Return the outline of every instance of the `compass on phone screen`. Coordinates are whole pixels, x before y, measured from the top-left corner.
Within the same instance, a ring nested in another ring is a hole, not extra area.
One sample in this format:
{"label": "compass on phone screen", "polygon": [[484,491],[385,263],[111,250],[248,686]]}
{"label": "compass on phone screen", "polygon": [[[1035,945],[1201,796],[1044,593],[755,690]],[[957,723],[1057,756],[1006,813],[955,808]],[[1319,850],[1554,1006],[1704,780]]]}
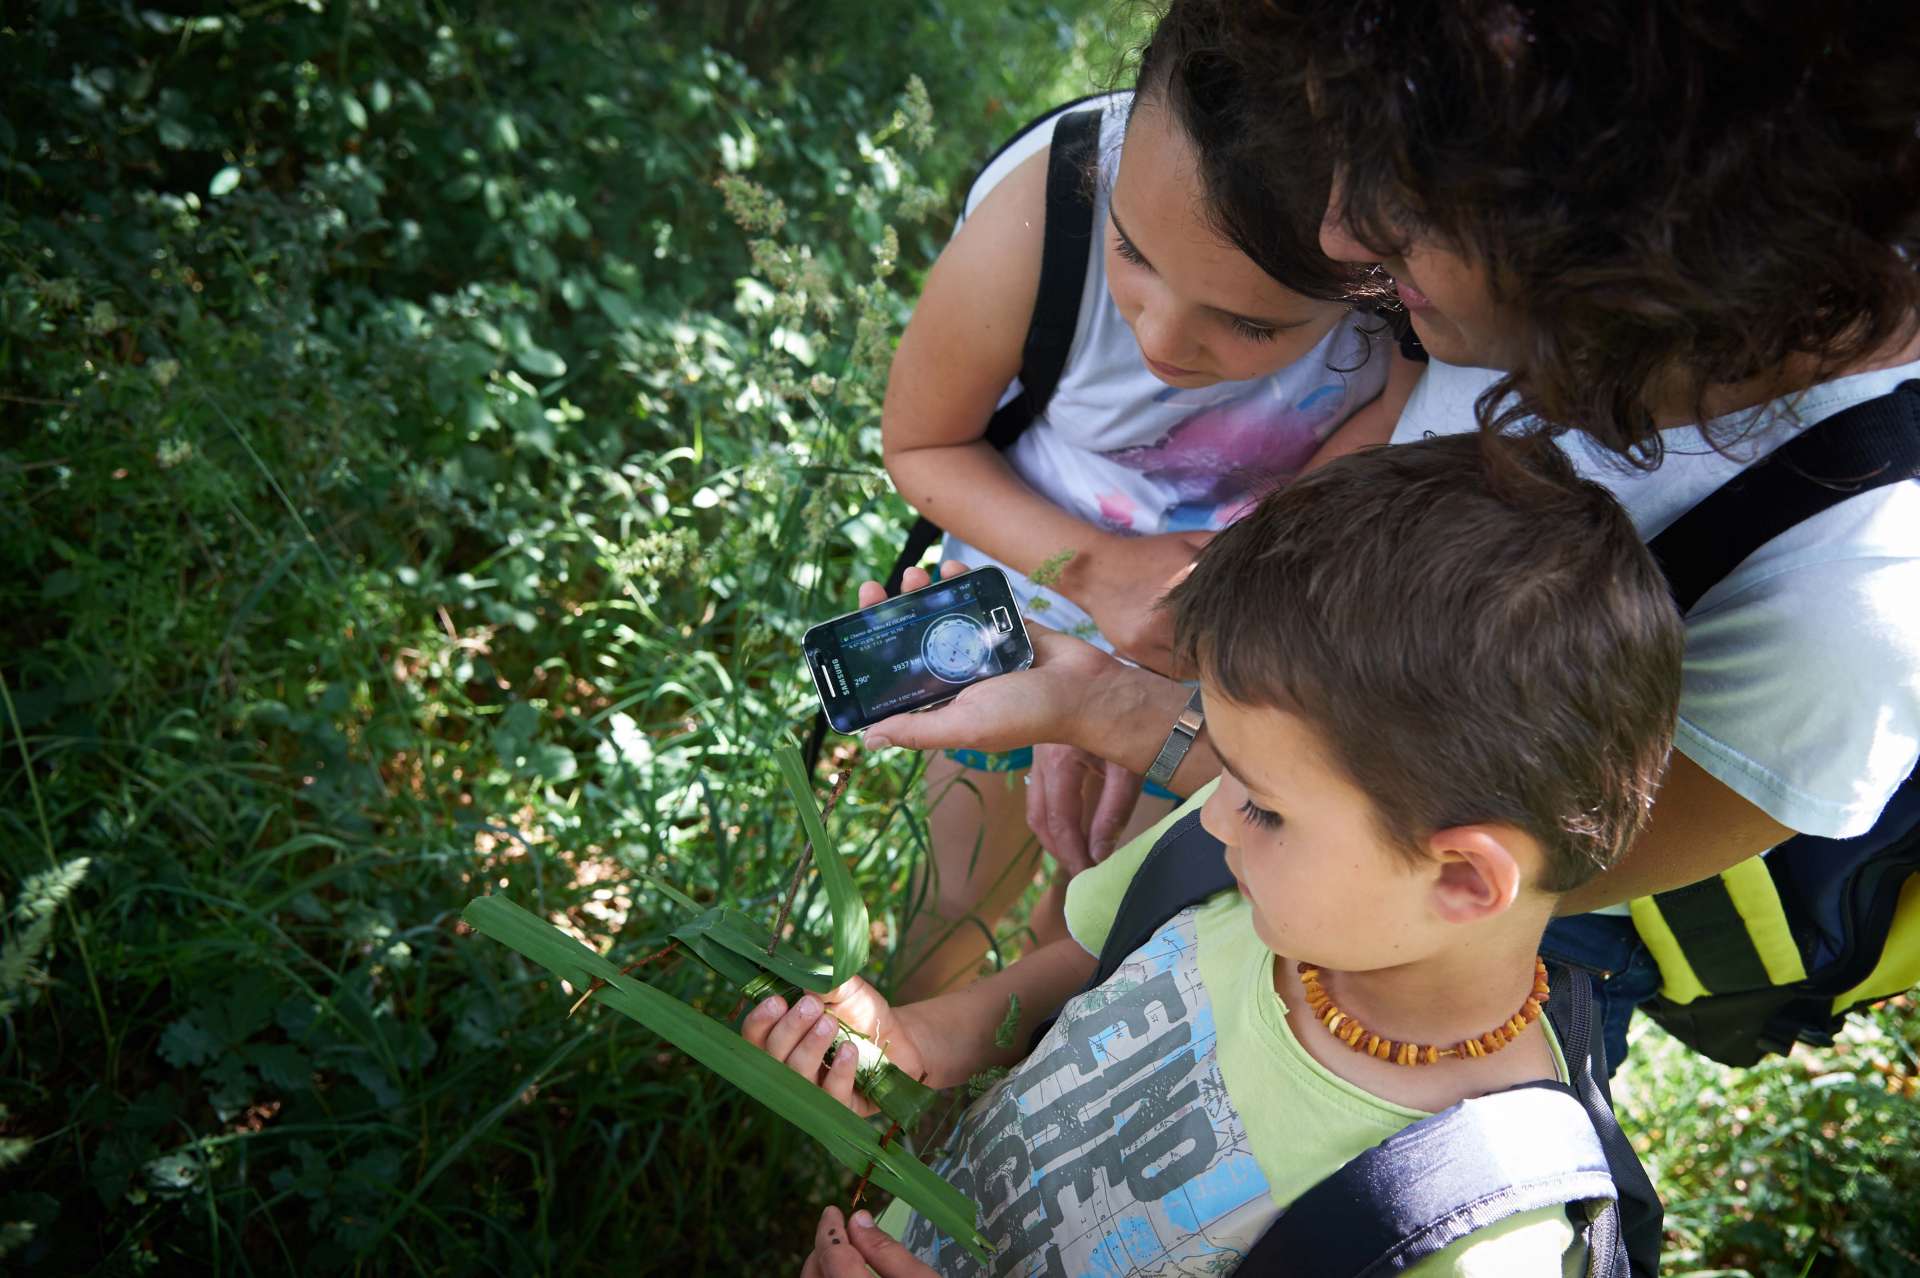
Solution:
{"label": "compass on phone screen", "polygon": [[989,655],[991,642],[985,628],[971,616],[956,612],[938,618],[923,632],[922,657],[928,670],[943,681],[957,683],[970,681],[979,674]]}

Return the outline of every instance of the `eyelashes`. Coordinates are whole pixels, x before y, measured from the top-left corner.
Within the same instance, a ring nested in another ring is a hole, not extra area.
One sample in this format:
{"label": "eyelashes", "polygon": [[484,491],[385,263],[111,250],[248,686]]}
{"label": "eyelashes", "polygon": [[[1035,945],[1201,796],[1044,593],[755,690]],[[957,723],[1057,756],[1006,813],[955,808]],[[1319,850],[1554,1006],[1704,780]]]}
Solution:
{"label": "eyelashes", "polygon": [[1277,813],[1258,807],[1249,799],[1241,804],[1238,811],[1248,825],[1258,829],[1270,831],[1280,828],[1284,819]]}
{"label": "eyelashes", "polygon": [[1238,317],[1232,321],[1232,327],[1237,335],[1248,340],[1260,342],[1272,342],[1277,334],[1274,329],[1258,326]]}
{"label": "eyelashes", "polygon": [[[1235,335],[1241,339],[1256,342],[1272,342],[1276,336],[1276,329],[1255,324],[1243,318],[1233,317],[1229,323]],[[1134,266],[1152,269],[1143,254],[1122,234],[1115,230],[1114,249],[1118,257]]]}

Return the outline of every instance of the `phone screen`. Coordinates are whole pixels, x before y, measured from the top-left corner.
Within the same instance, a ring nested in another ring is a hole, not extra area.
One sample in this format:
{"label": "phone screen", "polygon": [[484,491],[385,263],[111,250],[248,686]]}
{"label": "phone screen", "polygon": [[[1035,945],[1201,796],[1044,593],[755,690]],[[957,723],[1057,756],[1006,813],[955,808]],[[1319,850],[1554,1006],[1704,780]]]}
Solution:
{"label": "phone screen", "polygon": [[1032,648],[1002,572],[987,567],[815,627],[807,636],[808,659],[835,729],[854,731],[888,716],[944,701],[972,683],[1031,664]]}

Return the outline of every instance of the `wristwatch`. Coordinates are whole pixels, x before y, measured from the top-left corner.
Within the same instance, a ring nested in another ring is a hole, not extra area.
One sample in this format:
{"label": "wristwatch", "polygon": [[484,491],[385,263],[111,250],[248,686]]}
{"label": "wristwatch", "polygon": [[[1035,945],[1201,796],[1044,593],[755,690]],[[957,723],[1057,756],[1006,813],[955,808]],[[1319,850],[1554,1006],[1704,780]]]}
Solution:
{"label": "wristwatch", "polygon": [[1181,711],[1146,776],[1146,780],[1163,788],[1167,786],[1204,724],[1201,689],[1195,686],[1185,708]]}

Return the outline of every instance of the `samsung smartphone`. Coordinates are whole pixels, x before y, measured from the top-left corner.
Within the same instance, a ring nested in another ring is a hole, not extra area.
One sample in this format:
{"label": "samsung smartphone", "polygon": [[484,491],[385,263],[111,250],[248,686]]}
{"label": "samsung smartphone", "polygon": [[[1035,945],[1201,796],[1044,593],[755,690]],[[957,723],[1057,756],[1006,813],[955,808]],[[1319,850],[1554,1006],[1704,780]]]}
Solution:
{"label": "samsung smartphone", "polygon": [[1004,571],[986,566],[810,628],[804,637],[806,659],[828,722],[839,733],[856,733],[891,715],[939,705],[978,681],[1032,665],[1033,649]]}

